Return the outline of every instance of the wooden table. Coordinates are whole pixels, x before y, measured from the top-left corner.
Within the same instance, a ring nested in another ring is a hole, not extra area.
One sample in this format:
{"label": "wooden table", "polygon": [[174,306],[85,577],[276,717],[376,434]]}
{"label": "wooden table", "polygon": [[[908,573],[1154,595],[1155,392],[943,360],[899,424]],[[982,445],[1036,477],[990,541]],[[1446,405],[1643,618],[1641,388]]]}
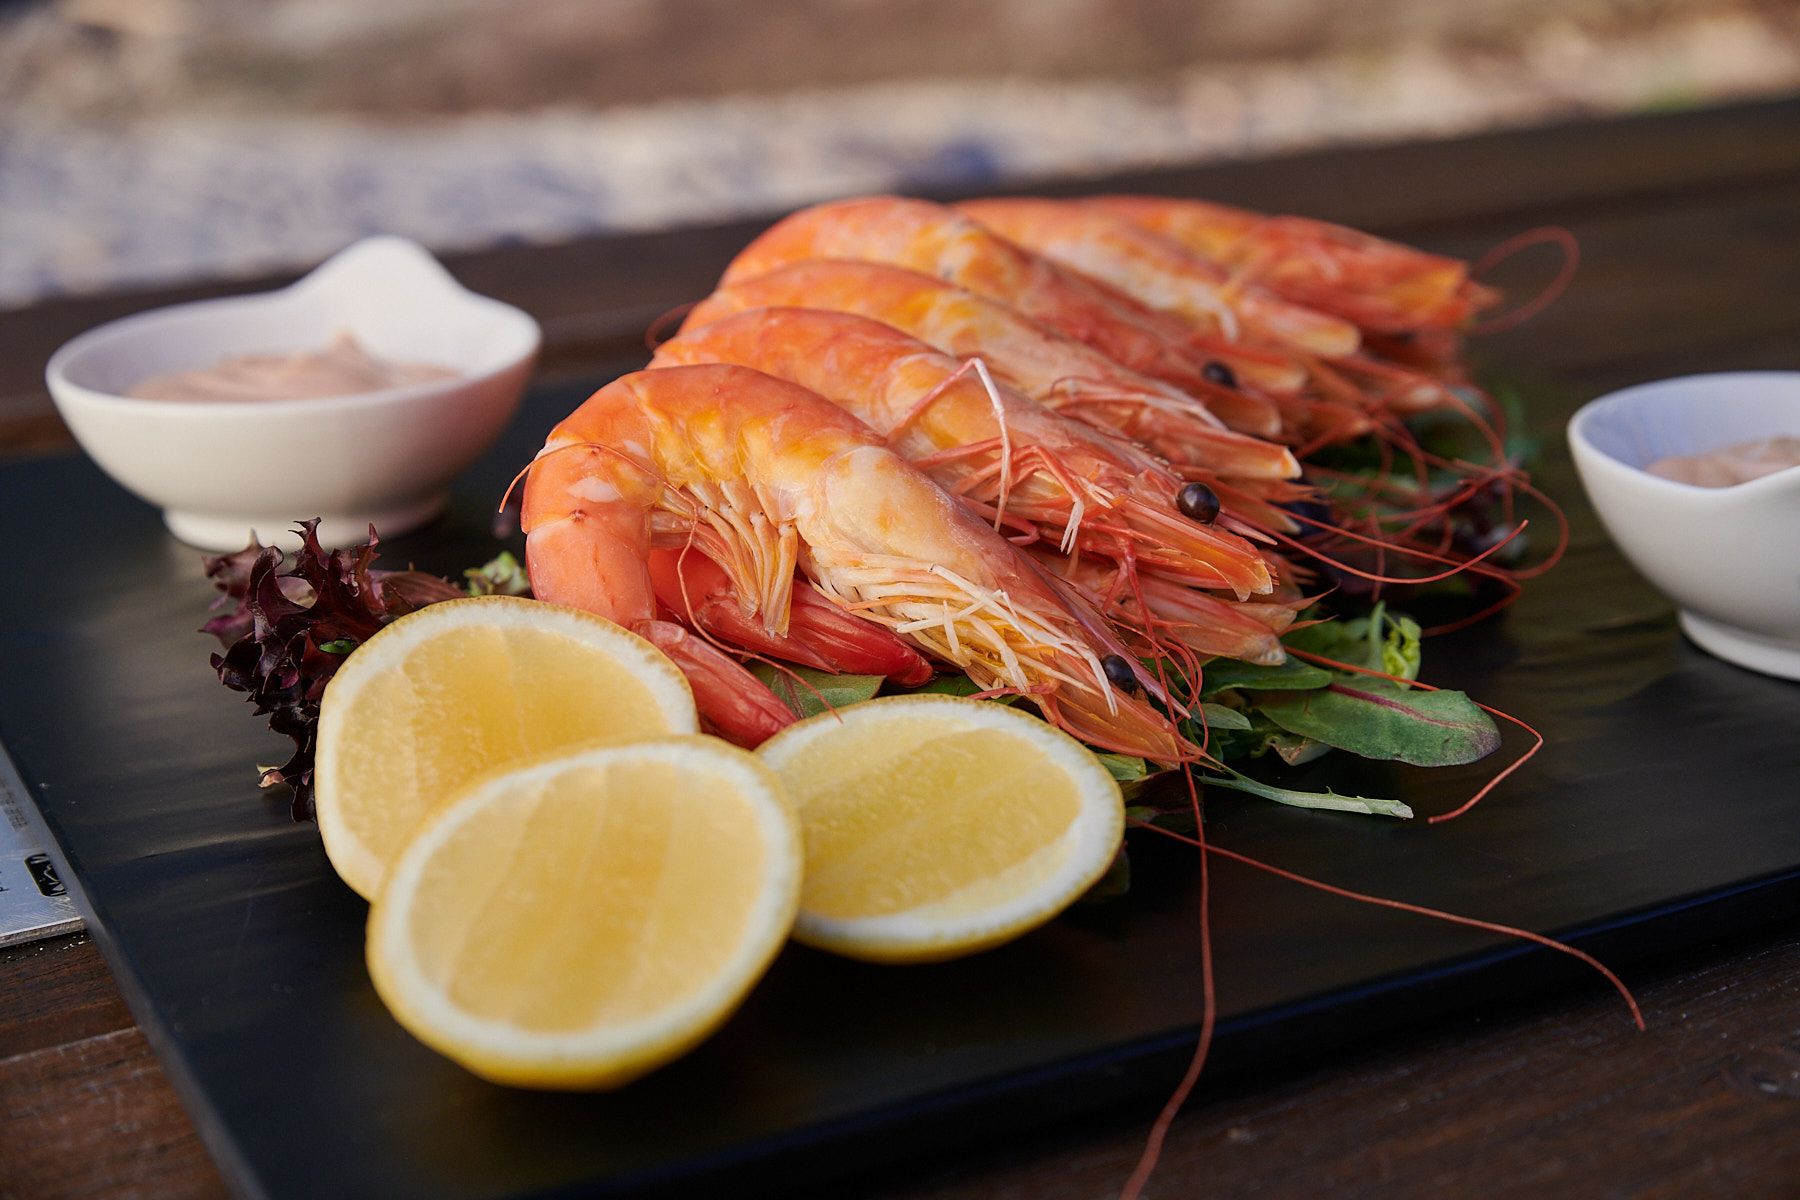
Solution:
{"label": "wooden table", "polygon": [[[1474,1013],[1264,1079],[1205,1088],[1174,1127],[1151,1196],[1800,1196],[1800,918],[1788,912],[1736,940],[1630,969],[1650,1030],[1634,1033],[1610,993],[1592,991]],[[1105,182],[1107,187],[1169,186],[1269,210],[1312,213],[1467,256],[1527,226],[1556,222],[1579,236],[1585,261],[1572,289],[1546,316],[1482,344],[1484,358],[1591,391],[1694,370],[1794,367],[1800,360],[1800,100],[1487,136],[1448,143],[1338,151]],[[225,1192],[96,951],[82,936],[0,952],[0,1197],[210,1197]],[[712,229],[457,256],[450,265],[472,287],[528,308],[545,323],[547,377],[579,378],[638,343],[650,318],[703,292],[759,222]],[[1150,1113],[1129,1110],[862,1187],[890,1200],[963,1197],[1097,1198],[1114,1193],[1135,1160]],[[49,303],[0,318],[0,455],[70,452],[41,387],[41,363],[59,342],[106,318],[182,298],[269,286],[263,281]],[[1524,261],[1510,279],[1521,289],[1550,263]],[[11,564],[10,587],[40,564]]]}

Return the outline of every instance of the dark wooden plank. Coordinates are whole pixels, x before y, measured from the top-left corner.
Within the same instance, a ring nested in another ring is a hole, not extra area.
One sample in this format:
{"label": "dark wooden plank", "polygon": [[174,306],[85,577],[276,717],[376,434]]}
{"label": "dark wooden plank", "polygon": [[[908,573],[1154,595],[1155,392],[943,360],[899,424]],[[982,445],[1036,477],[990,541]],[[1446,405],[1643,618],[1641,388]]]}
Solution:
{"label": "dark wooden plank", "polygon": [[0,1134],[0,1197],[39,1200],[54,1197],[113,1200],[155,1197],[165,1200],[210,1200],[227,1195],[139,1029],[126,1028],[0,1060],[0,1113],[6,1114]]}
{"label": "dark wooden plank", "polygon": [[119,996],[99,952],[84,935],[77,934],[0,950],[0,1060],[132,1027],[132,1019]]}
{"label": "dark wooden plank", "polygon": [[1074,179],[1047,180],[1035,190],[1078,193],[1102,187],[1194,194],[1267,211],[1318,216],[1397,237],[1420,239],[1476,221],[1518,228],[1556,219],[1568,212],[1627,208],[1671,196],[1714,196],[1792,179],[1800,169],[1800,101],[1792,98],[1685,112],[1648,114],[1378,146],[1344,146],[1276,157]]}
{"label": "dark wooden plank", "polygon": [[[1650,1029],[1640,1036],[1624,1018],[1615,997],[1599,996],[1521,1018],[1453,1021],[1396,1046],[1192,1106],[1174,1126],[1149,1194],[1163,1196],[1329,1195],[1339,1200],[1478,1195],[1495,1200],[1538,1200],[1546,1196],[1682,1197],[1792,1197],[1800,1174],[1800,1025],[1800,941],[1789,935],[1683,967],[1638,989]],[[880,1200],[953,1200],[1093,1197],[1113,1194],[1135,1165],[1151,1114],[1132,1121],[1038,1136],[1026,1144],[879,1191]]]}
{"label": "dark wooden plank", "polygon": [[1598,364],[1569,372],[1562,379],[1594,395],[1639,382],[1702,371],[1723,370],[1793,370],[1800,365],[1800,340],[1791,326],[1718,342],[1699,353],[1690,348],[1661,351],[1625,361]]}
{"label": "dark wooden plank", "polygon": [[136,1028],[99,950],[80,933],[0,950],[0,1198],[127,1200],[144,1197],[211,1199],[227,1192],[140,1030]]}

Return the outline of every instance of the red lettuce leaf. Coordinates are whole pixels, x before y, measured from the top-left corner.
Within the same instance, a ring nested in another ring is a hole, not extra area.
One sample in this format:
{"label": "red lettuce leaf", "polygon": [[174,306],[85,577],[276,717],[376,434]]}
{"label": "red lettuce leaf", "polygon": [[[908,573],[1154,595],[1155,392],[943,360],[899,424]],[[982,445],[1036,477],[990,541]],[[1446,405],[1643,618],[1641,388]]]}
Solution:
{"label": "red lettuce leaf", "polygon": [[225,650],[209,660],[225,687],[248,694],[257,715],[269,717],[269,728],[292,739],[296,748],[286,763],[262,770],[262,787],[287,783],[293,790],[293,816],[299,821],[311,817],[314,756],[320,700],[327,684],[349,652],[391,621],[427,605],[467,594],[446,581],[421,572],[373,570],[379,541],[372,527],[368,544],[326,553],[316,537],[317,518],[299,524],[302,543],[288,571],[283,551],[253,542],[242,551],[204,559],[205,572],[223,594],[201,631],[216,636]]}

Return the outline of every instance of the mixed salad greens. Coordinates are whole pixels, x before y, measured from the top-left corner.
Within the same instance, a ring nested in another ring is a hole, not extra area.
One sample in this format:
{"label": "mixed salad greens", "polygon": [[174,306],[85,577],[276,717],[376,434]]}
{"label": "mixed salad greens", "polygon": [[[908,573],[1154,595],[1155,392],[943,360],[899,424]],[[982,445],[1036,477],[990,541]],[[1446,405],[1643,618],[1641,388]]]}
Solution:
{"label": "mixed salad greens", "polygon": [[[1411,809],[1395,800],[1295,790],[1255,778],[1238,769],[1270,755],[1289,765],[1303,764],[1335,749],[1366,758],[1430,767],[1472,763],[1497,749],[1500,737],[1491,717],[1463,693],[1414,685],[1421,665],[1421,629],[1379,601],[1365,616],[1300,622],[1284,636],[1289,658],[1275,667],[1218,659],[1206,664],[1198,691],[1200,703],[1182,731],[1219,763],[1200,772],[1202,782],[1301,807],[1410,818]],[[327,684],[348,655],[384,625],[429,604],[468,595],[529,594],[525,572],[510,552],[466,573],[462,587],[424,572],[377,570],[378,538],[351,549],[325,551],[316,537],[317,520],[300,523],[301,545],[290,563],[281,550],[253,543],[240,552],[205,559],[206,574],[223,594],[202,631],[217,636],[224,650],[210,659],[224,686],[248,694],[258,714],[295,743],[288,761],[258,768],[262,786],[289,785],[296,819],[309,817],[318,708]],[[977,687],[965,675],[945,674],[918,688],[894,689],[882,678],[756,664],[752,671],[799,717],[859,703],[885,691],[976,695]],[[1146,821],[1162,818],[1154,790],[1144,786],[1162,768],[1126,755],[1099,753]]]}

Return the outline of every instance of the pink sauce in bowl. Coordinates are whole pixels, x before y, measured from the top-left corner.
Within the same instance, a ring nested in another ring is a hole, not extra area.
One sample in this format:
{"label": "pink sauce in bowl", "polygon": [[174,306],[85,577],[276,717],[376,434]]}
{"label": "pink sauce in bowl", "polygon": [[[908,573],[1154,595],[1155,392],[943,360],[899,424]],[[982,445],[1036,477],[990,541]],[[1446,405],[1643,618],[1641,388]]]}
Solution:
{"label": "pink sauce in bowl", "polygon": [[457,377],[458,372],[435,364],[394,362],[373,355],[348,331],[340,331],[328,346],[318,351],[250,354],[226,358],[208,367],[151,376],[134,385],[125,393],[129,398],[189,402],[228,402],[252,400],[290,400],[361,394]]}
{"label": "pink sauce in bowl", "polygon": [[1649,473],[1665,479],[1697,486],[1715,488],[1731,487],[1800,465],[1800,436],[1777,435],[1744,441],[1705,453],[1661,458],[1643,468]]}

